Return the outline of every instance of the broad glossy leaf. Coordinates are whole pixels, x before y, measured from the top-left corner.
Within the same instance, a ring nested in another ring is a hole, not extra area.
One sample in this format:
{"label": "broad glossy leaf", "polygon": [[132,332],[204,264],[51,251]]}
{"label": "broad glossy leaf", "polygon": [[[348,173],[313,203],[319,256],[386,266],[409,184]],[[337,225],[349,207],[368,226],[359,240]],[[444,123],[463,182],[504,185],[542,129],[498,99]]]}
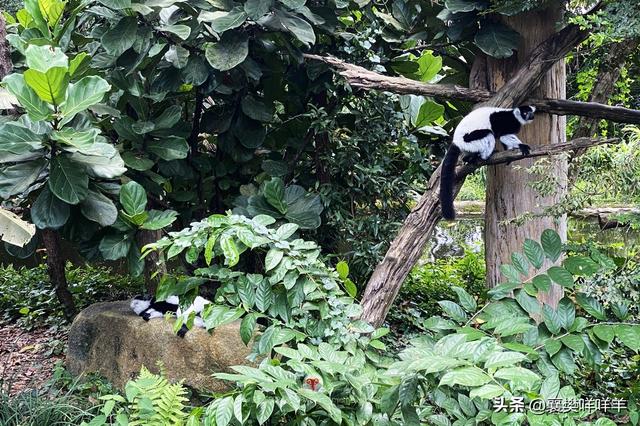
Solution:
{"label": "broad glossy leaf", "polygon": [[323,206],[319,195],[314,196],[309,194],[298,199],[292,204],[288,206],[285,216],[290,222],[298,224],[301,229],[315,229],[319,227],[321,223],[321,218],[320,216],[323,210]]}
{"label": "broad glossy leaf", "polygon": [[243,97],[242,102],[241,101],[242,110],[246,115],[255,120],[263,122],[268,122],[272,121],[273,117],[274,111],[272,107],[266,105],[263,101],[256,98],[250,95]]}
{"label": "broad glossy leaf", "polygon": [[428,100],[421,105],[418,114],[414,117],[412,117],[412,124],[416,127],[421,127],[426,126],[431,124],[442,116],[444,112],[444,106],[432,101]]}
{"label": "broad glossy leaf", "polygon": [[615,327],[616,335],[624,345],[637,352],[640,351],[640,325],[619,325]]}
{"label": "broad glossy leaf", "polygon": [[169,25],[155,28],[157,30],[163,32],[167,32],[171,33],[175,35],[181,39],[184,40],[188,39],[191,33],[191,29],[188,25],[176,24],[174,25]]}
{"label": "broad glossy leaf", "polygon": [[27,153],[42,148],[42,136],[23,126],[16,122],[8,122],[0,127],[0,151],[8,152],[17,155]]}
{"label": "broad glossy leaf", "polygon": [[26,111],[31,120],[35,122],[47,119],[52,112],[48,104],[41,99],[26,83],[22,74],[12,74],[5,77],[3,80],[6,86],[7,90],[17,98],[20,104]]}
{"label": "broad glossy leaf", "polygon": [[45,161],[43,159],[7,166],[0,168],[0,198],[7,199],[14,195],[20,194],[26,191],[33,184],[44,169],[46,165]]}
{"label": "broad glossy leaf", "polygon": [[284,197],[285,193],[283,180],[279,178],[273,178],[264,184],[263,190],[264,196],[269,204],[277,209],[281,213],[283,214],[287,213],[287,204]]}
{"label": "broad glossy leaf", "polygon": [[216,426],[227,426],[231,420],[233,414],[234,400],[233,396],[228,396],[219,400],[215,413],[215,421]]}
{"label": "broad glossy leaf", "polygon": [[596,273],[599,269],[598,264],[589,258],[585,256],[573,256],[566,259],[563,263],[564,267],[573,275],[586,276],[590,276]]}
{"label": "broad glossy leaf", "polygon": [[562,252],[562,242],[560,237],[557,232],[551,229],[547,229],[542,232],[541,238],[541,243],[544,251],[547,258],[554,262],[559,258]]}
{"label": "broad glossy leaf", "polygon": [[148,213],[148,217],[141,227],[142,229],[153,230],[159,230],[168,226],[172,224],[176,220],[178,213],[172,210],[159,211],[157,210],[150,210]]}
{"label": "broad glossy leaf", "polygon": [[124,210],[128,215],[133,216],[144,212],[147,205],[147,195],[145,189],[138,183],[134,181],[130,181],[121,187],[120,194],[120,202]]}
{"label": "broad glossy leaf", "polygon": [[120,10],[123,9],[131,8],[131,0],[98,0],[100,3],[112,9]]}
{"label": "broad glossy leaf", "polygon": [[81,212],[86,218],[99,224],[104,227],[112,225],[116,220],[118,216],[118,212],[116,207],[112,201],[102,193],[90,190],[81,204]]}
{"label": "broad glossy leaf", "polygon": [[494,375],[494,377],[503,379],[511,381],[517,383],[523,383],[532,386],[536,382],[540,381],[540,377],[535,373],[525,368],[519,367],[511,367],[498,370]]}
{"label": "broad glossy leaf", "polygon": [[230,70],[244,61],[248,55],[248,39],[246,35],[234,33],[225,33],[219,42],[215,43],[211,43],[206,46],[205,52],[205,56],[210,65],[217,70],[224,71]]}
{"label": "broad glossy leaf", "polygon": [[612,342],[615,336],[616,331],[615,326],[611,325],[602,324],[598,324],[593,327],[593,331],[596,336],[600,339],[608,343]]}
{"label": "broad glossy leaf", "polygon": [[67,89],[69,82],[69,75],[66,68],[55,67],[49,68],[46,72],[42,72],[32,69],[27,70],[23,73],[26,84],[37,94],[39,98],[48,103],[55,105],[59,105],[64,102]]}
{"label": "broad glossy leaf", "polygon": [[88,193],[88,177],[82,165],[75,162],[68,157],[60,155],[51,160],[51,167],[50,178],[48,182],[49,188],[58,198],[70,204],[74,205],[85,199]]}
{"label": "broad glossy leaf", "polygon": [[52,132],[51,137],[54,140],[66,145],[72,146],[78,149],[78,153],[84,150],[90,149],[95,142],[100,132],[98,129],[94,128],[84,131],[80,131],[67,127],[61,130]]}
{"label": "broad glossy leaf", "polygon": [[582,293],[578,293],[576,296],[576,300],[581,307],[588,313],[595,317],[595,318],[603,321],[607,319],[604,308],[601,303],[594,298],[586,295]]}
{"label": "broad glossy leaf", "polygon": [[33,204],[30,210],[31,218],[32,222],[40,229],[51,228],[56,229],[62,227],[67,221],[70,215],[70,209],[68,204],[59,199],[51,193],[51,191],[45,186]]}
{"label": "broad glossy leaf", "polygon": [[229,11],[218,11],[205,14],[201,14],[201,20],[209,21],[212,29],[218,33],[222,33],[240,26],[246,21],[247,15],[242,6],[237,6]]}
{"label": "broad glossy leaf", "polygon": [[276,14],[280,21],[282,27],[293,34],[296,38],[306,45],[315,44],[316,40],[315,33],[312,26],[305,20],[296,15],[281,12]]}
{"label": "broad glossy leaf", "polygon": [[511,366],[520,362],[526,359],[526,355],[518,352],[504,351],[506,352],[495,352],[489,355],[485,363],[485,368],[493,368]]}
{"label": "broad glossy leaf", "polygon": [[187,157],[189,151],[189,147],[187,142],[184,138],[172,136],[164,139],[156,139],[148,142],[147,147],[148,151],[156,155],[163,160],[168,161],[179,159],[183,159]]}
{"label": "broad glossy leaf", "polygon": [[257,323],[257,314],[253,313],[245,316],[242,321],[240,327],[240,334],[241,338],[246,345],[248,344],[253,336],[255,327]]}
{"label": "broad glossy leaf", "polygon": [[571,300],[565,297],[559,302],[557,310],[561,325],[565,330],[569,330],[573,324],[575,320],[575,306]]}
{"label": "broad glossy leaf", "polygon": [[233,267],[238,263],[239,259],[239,251],[234,239],[231,235],[227,234],[223,234],[220,239],[220,246],[223,254],[225,258],[225,262],[229,267]]}
{"label": "broad glossy leaf", "polygon": [[487,2],[482,0],[446,0],[445,5],[446,8],[453,13],[458,13],[471,12],[475,10],[484,10],[487,6]]}
{"label": "broad glossy leaf", "polygon": [[47,22],[50,28],[54,28],[59,21],[65,8],[66,2],[61,0],[40,0],[38,1],[41,13],[43,17]]}
{"label": "broad glossy leaf", "polygon": [[459,368],[444,374],[439,383],[439,386],[445,385],[454,386],[452,385],[472,386],[474,387],[481,386],[491,381],[491,377],[486,374],[482,369],[474,366],[468,367]]}
{"label": "broad glossy leaf", "polygon": [[75,83],[70,84],[68,89],[66,101],[61,107],[61,113],[64,118],[61,124],[69,122],[75,115],[100,102],[104,96],[111,88],[107,81],[97,76],[87,76]]}
{"label": "broad glossy leaf", "polygon": [[525,255],[529,261],[535,268],[539,269],[542,267],[544,260],[544,252],[540,244],[535,241],[530,239],[526,239],[523,246],[523,251]]}
{"label": "broad glossy leaf", "polygon": [[44,73],[45,73],[52,68],[61,68],[66,71],[69,65],[67,56],[64,53],[59,47],[54,47],[47,45],[29,45],[25,52],[27,68]]}
{"label": "broad glossy leaf", "polygon": [[469,394],[469,397],[473,399],[477,397],[481,399],[492,399],[498,397],[502,395],[506,392],[506,389],[501,386],[493,384],[487,384],[478,388],[472,389]]}
{"label": "broad glossy leaf", "polygon": [[133,243],[132,235],[127,233],[123,234],[114,234],[103,237],[99,245],[99,249],[103,258],[107,260],[117,260],[126,257]]}
{"label": "broad glossy leaf", "polygon": [[273,5],[273,0],[247,0],[244,6],[244,11],[249,19],[257,20],[267,14]]}
{"label": "broad glossy leaf", "polygon": [[90,149],[83,150],[83,152],[75,152],[71,157],[73,161],[84,165],[87,171],[91,176],[100,177],[108,179],[112,179],[122,175],[126,172],[123,161],[118,152],[113,145],[98,142],[92,145]]}
{"label": "broad glossy leaf", "polygon": [[137,22],[135,16],[125,16],[116,25],[103,34],[101,41],[102,47],[110,54],[117,57],[133,46],[136,40],[137,30]]}
{"label": "broad glossy leaf", "polygon": [[547,272],[548,276],[555,282],[560,285],[564,287],[572,287],[574,283],[574,279],[571,273],[568,272],[564,267],[554,266],[548,269]]}
{"label": "broad glossy leaf", "polygon": [[485,53],[496,58],[506,58],[512,56],[514,50],[517,50],[520,38],[518,33],[505,25],[497,22],[485,22],[481,29],[476,33],[474,41],[477,46]]}
{"label": "broad glossy leaf", "polygon": [[442,56],[434,56],[431,51],[424,51],[417,61],[419,67],[417,71],[415,72],[415,76],[421,81],[425,82],[429,82],[434,79],[437,74],[442,68]]}
{"label": "broad glossy leaf", "polygon": [[454,302],[444,300],[446,301],[439,301],[438,303],[444,312],[450,317],[455,320],[459,322],[463,322],[467,320],[467,315],[463,309],[459,305]]}

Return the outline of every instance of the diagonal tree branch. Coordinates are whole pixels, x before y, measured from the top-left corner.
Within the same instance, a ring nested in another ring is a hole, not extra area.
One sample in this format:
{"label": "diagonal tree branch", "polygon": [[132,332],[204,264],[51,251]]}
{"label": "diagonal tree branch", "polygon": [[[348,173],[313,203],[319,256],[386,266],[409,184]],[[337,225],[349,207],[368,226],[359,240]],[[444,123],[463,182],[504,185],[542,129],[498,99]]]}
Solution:
{"label": "diagonal tree branch", "polygon": [[[457,85],[429,84],[402,77],[395,77],[383,75],[356,65],[347,63],[335,57],[306,54],[306,58],[322,61],[339,70],[339,74],[345,78],[352,86],[401,94],[410,94],[439,97],[479,103],[488,102],[493,105],[505,107],[519,104],[528,99],[520,94],[527,93],[535,87],[528,84],[523,80],[523,76],[517,77],[517,87],[507,83],[508,89],[501,89],[499,93],[519,93],[518,95],[511,98],[496,94],[486,90],[465,88]],[[560,99],[547,99],[529,98],[528,101],[542,111],[558,115],[575,115],[632,124],[640,124],[640,110],[636,110],[593,102],[582,102]]]}

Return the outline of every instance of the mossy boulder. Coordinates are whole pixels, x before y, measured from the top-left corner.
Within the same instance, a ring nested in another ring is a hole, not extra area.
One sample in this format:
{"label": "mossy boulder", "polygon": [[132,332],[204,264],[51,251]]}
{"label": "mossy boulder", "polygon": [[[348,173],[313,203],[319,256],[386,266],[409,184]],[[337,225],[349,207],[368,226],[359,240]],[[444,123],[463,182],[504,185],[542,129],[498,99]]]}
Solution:
{"label": "mossy boulder", "polygon": [[129,379],[136,377],[143,365],[153,372],[158,372],[160,364],[170,381],[184,380],[184,384],[200,390],[217,392],[229,389],[230,383],[212,378],[212,372],[229,372],[231,366],[250,363],[246,359],[251,349],[243,343],[239,334],[239,322],[234,323],[216,328],[211,335],[203,329],[191,329],[183,339],[174,334],[172,320],[156,319],[146,322],[131,311],[128,301],[95,303],[84,310],[75,318],[70,329],[66,362],[67,367],[72,374],[77,375],[85,373],[96,372],[104,376],[119,388],[123,388]]}

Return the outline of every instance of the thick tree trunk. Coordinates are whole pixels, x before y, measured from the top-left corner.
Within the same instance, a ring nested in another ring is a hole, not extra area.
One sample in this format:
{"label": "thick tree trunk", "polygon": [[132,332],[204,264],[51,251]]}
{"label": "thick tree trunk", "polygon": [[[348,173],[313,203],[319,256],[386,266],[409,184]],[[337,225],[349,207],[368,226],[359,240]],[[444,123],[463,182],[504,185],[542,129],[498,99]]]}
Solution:
{"label": "thick tree trunk", "polygon": [[[487,286],[492,287],[501,282],[500,265],[511,262],[510,257],[513,252],[520,251],[526,238],[538,239],[544,229],[553,228],[565,239],[566,235],[566,216],[559,218],[541,218],[529,220],[523,225],[512,224],[507,222],[526,212],[540,212],[543,207],[558,203],[566,191],[567,168],[566,161],[555,159],[549,167],[549,174],[560,183],[554,195],[542,196],[528,184],[532,178],[527,172],[507,165],[490,166],[487,170],[487,186],[485,228],[485,245],[487,272]],[[509,25],[522,34],[522,42],[518,54],[519,61],[515,58],[504,60],[489,58],[485,61],[488,90],[497,91],[512,77],[524,58],[528,56],[537,45],[556,32],[556,24],[562,17],[562,10],[558,8],[550,8],[545,10],[526,13],[508,19]],[[526,143],[533,147],[544,145],[562,143],[566,141],[566,118],[542,113],[537,115],[533,123],[524,127],[519,136]],[[566,76],[564,59],[559,59],[542,79],[539,86],[534,92],[534,96],[564,99],[566,95]],[[562,296],[562,288],[554,285],[548,294],[539,297],[547,303],[555,307]],[[532,166],[533,160],[524,160],[519,166],[526,167]]]}
{"label": "thick tree trunk", "polygon": [[65,273],[65,259],[62,254],[61,239],[59,231],[52,229],[43,229],[42,236],[47,255],[47,261],[48,273],[51,284],[54,288],[56,296],[62,305],[65,315],[69,320],[73,318],[76,312],[76,309],[71,292],[69,291]]}

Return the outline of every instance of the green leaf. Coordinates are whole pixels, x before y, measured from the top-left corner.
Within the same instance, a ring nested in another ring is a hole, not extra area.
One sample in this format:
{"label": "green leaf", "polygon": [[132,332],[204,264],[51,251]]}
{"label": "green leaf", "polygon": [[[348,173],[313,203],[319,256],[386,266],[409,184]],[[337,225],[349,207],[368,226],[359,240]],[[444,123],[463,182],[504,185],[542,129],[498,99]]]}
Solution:
{"label": "green leaf", "polygon": [[239,259],[239,251],[234,240],[232,236],[228,234],[223,234],[220,240],[220,245],[223,254],[225,258],[225,262],[229,267],[233,267],[238,263]]}
{"label": "green leaf", "polygon": [[581,276],[590,276],[596,273],[599,269],[598,264],[594,262],[589,258],[585,256],[573,256],[566,259],[563,263],[564,266],[571,274]]}
{"label": "green leaf", "polygon": [[6,86],[7,90],[17,98],[20,104],[26,111],[30,119],[34,122],[47,119],[52,112],[48,104],[41,99],[26,83],[22,74],[12,74],[5,77],[3,81]]}
{"label": "green leaf", "polygon": [[147,204],[147,196],[143,186],[134,181],[130,181],[121,187],[120,192],[120,202],[125,212],[130,216],[134,216],[145,212]]}
{"label": "green leaf", "polygon": [[542,267],[544,260],[544,252],[541,246],[535,241],[530,239],[526,239],[523,246],[523,250],[525,255],[529,261],[535,268],[539,269]]}
{"label": "green leaf", "polygon": [[250,341],[253,336],[255,327],[257,323],[257,314],[253,313],[245,316],[242,321],[240,327],[240,335],[243,342],[248,345]]}
{"label": "green leaf", "polygon": [[545,341],[544,345],[545,349],[550,356],[552,356],[556,354],[562,347],[562,343],[558,340],[550,338]]}
{"label": "green leaf", "polygon": [[560,383],[558,374],[552,374],[546,378],[543,382],[541,386],[540,393],[541,396],[548,400],[551,399],[556,398],[559,392],[560,388]]}
{"label": "green leaf", "polygon": [[17,155],[24,154],[42,148],[42,136],[35,133],[31,130],[23,126],[17,122],[7,122],[0,127],[0,151],[8,152]]}
{"label": "green leaf", "polygon": [[273,4],[273,0],[247,0],[244,6],[244,11],[247,15],[249,19],[257,20],[267,14],[271,8]]}
{"label": "green leaf", "polygon": [[176,24],[174,25],[169,25],[155,28],[157,30],[163,32],[168,32],[173,34],[177,36],[183,40],[187,40],[191,33],[191,29],[188,25]]}
{"label": "green leaf", "polygon": [[[301,229],[315,229],[319,227],[321,223],[321,218],[320,216],[323,210],[323,206],[319,195],[313,196],[308,194],[299,198],[293,203],[288,205],[285,218],[291,222],[299,225]],[[285,189],[285,200],[287,197],[286,195],[289,188]]]}
{"label": "green leaf", "polygon": [[446,0],[445,5],[446,8],[453,13],[458,13],[471,12],[475,10],[482,10],[486,9],[487,5],[486,1],[480,0]]}
{"label": "green leaf", "polygon": [[562,252],[562,242],[560,237],[557,232],[551,229],[547,229],[543,231],[541,237],[541,241],[543,249],[547,258],[554,262],[559,258]]}
{"label": "green leaf", "polygon": [[256,290],[256,298],[255,303],[256,307],[259,311],[264,312],[271,306],[273,299],[273,295],[272,291],[271,286],[267,280],[263,280],[258,283]]}
{"label": "green leaf", "polygon": [[218,401],[215,416],[215,421],[216,426],[227,426],[230,422],[233,415],[234,402],[234,398],[231,396],[227,396]]}
{"label": "green leaf", "polygon": [[581,336],[573,334],[574,335],[569,335],[565,336],[560,339],[562,343],[576,353],[580,353],[584,348],[584,342]]}
{"label": "green leaf", "polygon": [[264,184],[263,190],[264,196],[269,204],[276,208],[280,213],[285,214],[287,211],[288,206],[285,200],[285,195],[284,184],[281,178],[273,178]]}
{"label": "green leaf", "polygon": [[539,301],[534,297],[529,296],[525,291],[519,290],[516,294],[515,298],[518,303],[528,314],[533,315],[539,314],[541,311],[541,306]]}
{"label": "green leaf", "polygon": [[96,222],[105,227],[114,224],[118,216],[118,212],[116,207],[110,199],[101,193],[89,190],[88,194],[81,204],[81,212],[89,220]]}
{"label": "green leaf", "polygon": [[148,212],[148,216],[144,223],[142,224],[141,229],[152,230],[159,230],[164,228],[172,224],[176,220],[178,213],[172,210],[159,211],[157,210],[151,210]]}
{"label": "green leaf", "polygon": [[340,278],[344,280],[348,277],[349,273],[349,267],[346,261],[341,261],[336,265],[336,269]]}
{"label": "green leaf", "polygon": [[306,45],[315,44],[316,38],[313,28],[307,21],[295,15],[287,13],[278,13],[278,17],[283,28],[290,32],[300,41]]}
{"label": "green leaf", "polygon": [[71,77],[77,77],[85,73],[89,69],[91,61],[91,56],[84,52],[80,52],[69,62],[69,73]]}
{"label": "green leaf", "polygon": [[438,303],[444,312],[450,317],[456,321],[460,322],[464,322],[468,319],[467,315],[464,311],[459,305],[454,302],[444,300],[446,301],[439,301]]}
{"label": "green leaf", "polygon": [[75,162],[68,157],[60,155],[51,160],[51,169],[50,178],[48,182],[49,188],[58,198],[70,204],[74,205],[85,199],[88,194],[88,184],[89,178],[85,171],[83,166]]}
{"label": "green leaf", "polygon": [[69,75],[66,68],[56,67],[48,69],[45,73],[32,69],[27,70],[23,73],[25,82],[29,85],[42,100],[54,105],[60,105],[65,100],[65,96],[69,80]]}
{"label": "green leaf", "polygon": [[608,343],[612,342],[615,336],[616,331],[615,326],[602,324],[598,324],[593,327],[593,331],[596,336],[600,339]]}
{"label": "green leaf", "polygon": [[490,354],[485,362],[485,368],[493,368],[510,366],[518,363],[527,358],[524,354],[517,352],[495,352]]}
{"label": "green leaf", "polygon": [[475,388],[470,391],[469,396],[470,398],[491,399],[498,397],[503,395],[506,391],[502,386],[492,384],[488,384],[477,388]]}
{"label": "green leaf", "polygon": [[574,279],[572,275],[564,267],[554,266],[548,269],[547,273],[552,280],[561,286],[571,288],[574,284]]}
{"label": "green leaf", "polygon": [[136,40],[137,32],[137,19],[133,16],[125,16],[113,27],[104,33],[101,38],[101,45],[109,54],[117,57],[133,46]]}
{"label": "green leaf", "polygon": [[100,102],[104,96],[111,88],[107,81],[97,76],[88,76],[83,78],[76,83],[69,85],[66,100],[61,107],[61,113],[64,118],[60,124],[64,124],[70,121],[78,113],[84,111],[88,108]]}
{"label": "green leaf", "polygon": [[472,386],[474,387],[481,386],[491,381],[491,377],[486,374],[483,370],[474,366],[469,367],[458,368],[443,375],[439,383],[439,386],[445,385],[454,386],[452,385]]}
{"label": "green leaf", "polygon": [[442,57],[433,55],[432,51],[423,51],[421,55],[417,60],[419,67],[418,71],[415,74],[418,80],[425,82],[429,82],[435,78],[437,74],[442,68]]}
{"label": "green leaf", "polygon": [[245,96],[242,100],[241,104],[242,110],[247,116],[255,120],[262,122],[271,122],[273,118],[274,111],[272,107],[267,106],[262,100],[259,100],[252,96]]}
{"label": "green leaf", "polygon": [[457,294],[460,303],[464,309],[468,312],[475,312],[477,307],[476,301],[467,291],[460,287],[454,286],[450,288]]}
{"label": "green leaf", "polygon": [[554,334],[558,334],[562,325],[562,323],[557,311],[550,306],[544,303],[543,308],[543,312],[544,322],[550,332]]}
{"label": "green leaf", "polygon": [[171,136],[161,140],[153,140],[147,143],[147,150],[156,155],[163,160],[168,161],[187,158],[189,147],[187,141],[181,137]]}
{"label": "green leaf", "polygon": [[114,234],[103,237],[99,245],[99,249],[102,255],[105,260],[117,260],[126,257],[133,243],[131,234]]}
{"label": "green leaf", "polygon": [[560,321],[561,327],[565,329],[565,330],[569,330],[573,324],[575,320],[575,307],[572,301],[566,297],[559,301],[557,311]]}
{"label": "green leaf", "polygon": [[131,8],[131,0],[98,0],[99,2],[100,3],[112,9],[121,10],[123,9],[127,9]]}
{"label": "green leaf", "polygon": [[146,171],[152,168],[155,164],[155,162],[142,154],[137,154],[130,151],[126,151],[122,153],[122,158],[128,168],[139,171]]}
{"label": "green leaf", "polygon": [[550,290],[551,286],[552,283],[550,277],[545,274],[540,274],[536,276],[532,279],[533,286],[534,285],[539,291],[543,292],[546,292]]}
{"label": "green leaf", "polygon": [[242,25],[247,20],[247,14],[242,6],[237,6],[229,11],[215,11],[204,15],[209,22],[214,31],[221,34],[228,30],[236,28]]}
{"label": "green leaf", "polygon": [[494,377],[511,381],[517,383],[522,383],[531,386],[536,382],[540,381],[540,377],[535,373],[525,368],[521,367],[510,367],[498,370],[494,375]]}
{"label": "green leaf", "polygon": [[298,389],[297,392],[302,396],[307,399],[317,403],[319,405],[324,409],[332,420],[339,426],[342,422],[342,414],[340,409],[336,407],[330,398],[326,395],[320,392],[315,392],[310,389]]}
{"label": "green leaf", "polygon": [[[29,45],[25,51],[26,63],[29,69],[45,73],[52,68],[62,68],[66,72],[69,65],[67,56],[64,53],[60,48],[47,45]],[[43,2],[47,0],[39,0]]]}
{"label": "green leaf", "polygon": [[444,106],[432,101],[426,100],[421,106],[416,116],[412,118],[412,124],[418,128],[430,125],[436,120],[440,118],[443,114],[445,109]]}
{"label": "green leaf", "polygon": [[581,307],[588,313],[597,319],[602,320],[602,321],[606,320],[606,315],[603,307],[601,303],[594,298],[586,295],[582,293],[578,293],[576,296],[576,300]]}
{"label": "green leaf", "polygon": [[211,66],[216,69],[222,71],[226,71],[231,69],[242,63],[248,55],[248,39],[245,34],[229,33],[225,33],[218,43],[209,43],[205,48],[205,57]]}
{"label": "green leaf", "polygon": [[70,215],[70,209],[68,204],[60,200],[51,193],[47,187],[44,187],[36,200],[33,204],[30,211],[31,217],[31,221],[40,229],[50,228],[55,229],[62,227],[67,221]]}
{"label": "green leaf", "polygon": [[0,168],[0,198],[7,199],[14,195],[20,194],[26,191],[36,180],[46,165],[43,159],[34,161],[7,166]]}
{"label": "green leaf", "polygon": [[271,248],[267,253],[265,260],[265,271],[269,271],[276,268],[283,258],[284,255],[283,251],[275,248]]}
{"label": "green leaf", "polygon": [[269,398],[258,405],[257,410],[256,419],[259,425],[264,424],[271,416],[273,412],[274,406],[275,404],[273,399]]}
{"label": "green leaf", "polygon": [[90,149],[95,142],[100,132],[98,129],[94,128],[84,131],[80,131],[67,127],[61,130],[53,131],[51,135],[51,139],[66,145],[72,146],[78,149],[79,153],[85,150]]}
{"label": "green leaf", "polygon": [[503,24],[496,22],[485,21],[483,26],[476,34],[474,40],[475,44],[485,53],[496,58],[506,58],[512,56],[514,50],[517,50],[520,38],[520,34]]}
{"label": "green leaf", "polygon": [[636,352],[640,351],[640,325],[619,325],[615,327],[615,331],[616,335],[625,346]]}
{"label": "green leaf", "polygon": [[350,297],[355,298],[357,295],[357,287],[354,282],[347,278],[344,282],[345,290]]}
{"label": "green leaf", "polygon": [[526,276],[529,274],[529,263],[523,254],[518,252],[514,252],[511,256],[512,264],[521,275]]}

